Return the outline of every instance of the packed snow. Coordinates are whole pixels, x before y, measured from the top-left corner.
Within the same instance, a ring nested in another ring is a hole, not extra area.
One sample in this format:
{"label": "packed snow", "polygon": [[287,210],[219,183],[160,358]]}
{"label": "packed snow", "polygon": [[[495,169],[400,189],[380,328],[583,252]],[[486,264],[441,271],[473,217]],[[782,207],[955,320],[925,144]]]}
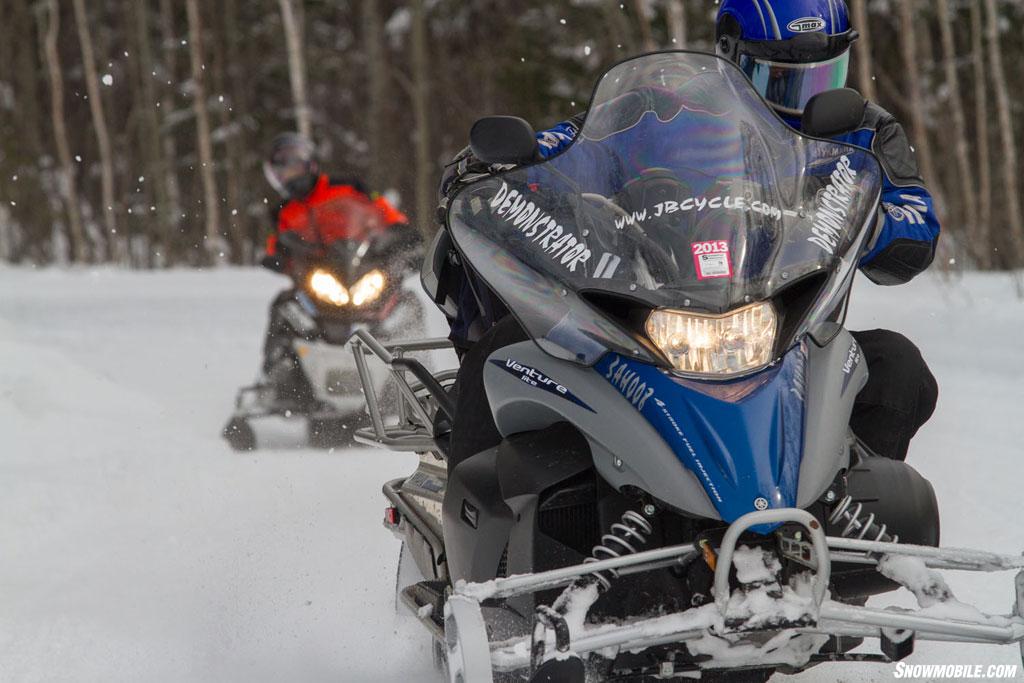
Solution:
{"label": "packed snow", "polygon": [[[237,388],[255,374],[268,302],[285,281],[271,273],[246,269],[144,273],[109,269],[39,270],[0,267],[0,615],[0,681],[434,681],[428,638],[411,616],[396,616],[393,590],[399,543],[381,527],[381,482],[412,471],[416,457],[361,449],[327,452],[300,449],[302,425],[284,422],[270,448],[241,456],[219,438]],[[1024,421],[1020,416],[1024,370],[1024,307],[1005,275],[971,275],[953,282],[931,275],[896,290],[858,283],[850,319],[852,329],[885,327],[901,331],[919,343],[943,390],[937,413],[913,443],[910,460],[934,483],[941,504],[944,544],[1013,553],[1024,550],[1020,512]],[[944,574],[957,599],[992,613],[1007,613],[1013,599],[1013,574]],[[1020,664],[1019,648],[919,643],[911,664]],[[892,681],[894,665],[826,665],[783,681]],[[912,593],[873,600],[872,605],[916,605]]]}

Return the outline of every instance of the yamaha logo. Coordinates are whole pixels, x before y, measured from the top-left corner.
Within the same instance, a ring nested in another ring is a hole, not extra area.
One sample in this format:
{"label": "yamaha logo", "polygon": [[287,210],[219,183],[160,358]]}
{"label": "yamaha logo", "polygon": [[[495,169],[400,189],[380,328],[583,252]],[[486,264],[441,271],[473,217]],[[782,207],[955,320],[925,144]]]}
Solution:
{"label": "yamaha logo", "polygon": [[754,507],[759,511],[764,511],[769,507],[769,503],[767,499],[763,497],[757,497],[754,502]]}
{"label": "yamaha logo", "polygon": [[792,32],[797,33],[806,33],[820,31],[824,29],[826,25],[824,19],[816,17],[807,17],[795,20],[788,24],[787,28]]}

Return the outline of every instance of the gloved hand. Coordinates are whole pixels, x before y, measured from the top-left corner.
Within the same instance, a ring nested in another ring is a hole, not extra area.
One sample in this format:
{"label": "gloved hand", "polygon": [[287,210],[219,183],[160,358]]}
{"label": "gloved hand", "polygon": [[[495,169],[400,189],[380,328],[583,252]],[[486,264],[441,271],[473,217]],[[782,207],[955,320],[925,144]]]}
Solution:
{"label": "gloved hand", "polygon": [[285,265],[284,260],[281,256],[267,254],[261,261],[261,266],[275,272],[282,273],[285,271]]}

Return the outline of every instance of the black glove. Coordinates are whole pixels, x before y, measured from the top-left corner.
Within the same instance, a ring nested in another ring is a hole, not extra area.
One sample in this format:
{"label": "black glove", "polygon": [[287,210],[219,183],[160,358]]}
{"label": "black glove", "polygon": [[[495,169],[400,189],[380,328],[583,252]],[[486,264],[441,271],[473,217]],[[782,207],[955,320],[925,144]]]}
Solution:
{"label": "black glove", "polygon": [[267,254],[261,261],[261,266],[277,273],[283,273],[285,270],[285,265],[284,260],[281,256]]}

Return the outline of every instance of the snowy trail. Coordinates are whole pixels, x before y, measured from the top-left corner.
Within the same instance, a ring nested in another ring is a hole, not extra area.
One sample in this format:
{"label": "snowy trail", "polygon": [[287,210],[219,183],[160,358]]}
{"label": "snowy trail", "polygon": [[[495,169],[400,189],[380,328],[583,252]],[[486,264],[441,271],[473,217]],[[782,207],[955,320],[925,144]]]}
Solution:
{"label": "snowy trail", "polygon": [[[43,271],[0,269],[0,681],[420,681],[431,660],[425,637],[411,619],[393,616],[393,580],[398,544],[380,525],[382,481],[412,471],[413,456],[356,450],[334,453],[279,448],[239,457],[218,438],[236,388],[254,375],[267,303],[284,281],[264,271],[227,269],[214,272],[129,273],[111,270]],[[943,389],[937,414],[915,441],[910,459],[935,484],[943,511],[943,543],[1014,552],[1024,549],[1024,527],[1020,525],[1024,380],[1024,310],[1005,277],[971,276],[956,289],[930,278],[896,290],[859,284],[850,323],[854,329],[886,327],[902,331],[920,344]],[[919,645],[912,663],[1020,663],[1017,648]],[[1011,603],[1011,575],[951,577],[959,598],[1002,613]],[[892,666],[826,666],[786,681],[892,681]]]}

